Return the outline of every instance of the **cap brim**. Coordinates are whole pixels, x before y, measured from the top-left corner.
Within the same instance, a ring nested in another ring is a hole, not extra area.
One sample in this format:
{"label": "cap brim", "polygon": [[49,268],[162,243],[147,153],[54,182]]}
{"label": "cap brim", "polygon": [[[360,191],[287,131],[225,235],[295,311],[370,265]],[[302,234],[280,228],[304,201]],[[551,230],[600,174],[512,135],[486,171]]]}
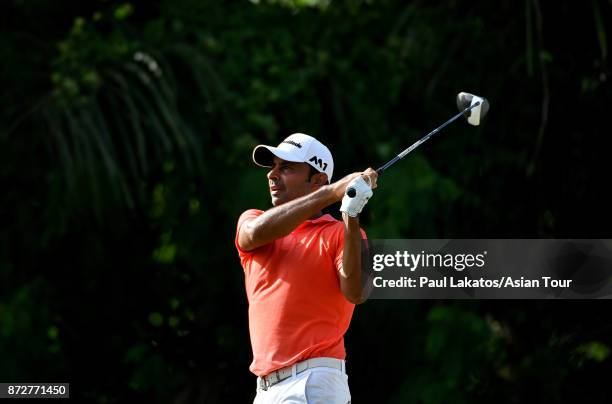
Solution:
{"label": "cap brim", "polygon": [[294,162],[304,162],[293,154],[284,150],[278,149],[280,148],[264,145],[259,145],[254,148],[252,157],[254,162],[259,166],[264,167],[273,167],[273,162],[274,156],[278,157],[284,160]]}

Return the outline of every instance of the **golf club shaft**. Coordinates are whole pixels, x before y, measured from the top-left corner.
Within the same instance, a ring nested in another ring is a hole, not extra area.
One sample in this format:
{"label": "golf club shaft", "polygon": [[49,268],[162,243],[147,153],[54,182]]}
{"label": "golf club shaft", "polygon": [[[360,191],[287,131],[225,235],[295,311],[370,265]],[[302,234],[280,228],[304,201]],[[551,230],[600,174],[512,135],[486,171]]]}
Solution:
{"label": "golf club shaft", "polygon": [[377,170],[378,175],[379,175],[388,168],[411,152],[438,132],[446,126],[460,117],[467,112],[481,104],[479,101],[466,108],[438,127],[403,151],[378,169]]}

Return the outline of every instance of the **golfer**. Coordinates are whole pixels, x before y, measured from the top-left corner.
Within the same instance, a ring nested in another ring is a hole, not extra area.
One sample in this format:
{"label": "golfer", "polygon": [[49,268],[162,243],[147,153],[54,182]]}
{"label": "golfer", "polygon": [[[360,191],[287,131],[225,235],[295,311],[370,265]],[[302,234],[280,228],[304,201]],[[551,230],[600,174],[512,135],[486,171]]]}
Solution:
{"label": "golfer", "polygon": [[[267,177],[273,207],[265,211],[251,209],[244,212],[238,220],[235,242],[244,271],[246,292],[249,304],[249,326],[253,357],[250,369],[258,377],[255,404],[271,403],[348,404],[351,399],[345,367],[344,333],[348,330],[355,304],[364,302],[361,281],[361,240],[366,234],[360,229],[358,216],[376,187],[377,172],[369,167],[365,172],[351,174],[331,184],[334,165],[332,155],[328,148],[311,136],[297,133],[289,136],[276,147],[260,145],[253,150],[253,160],[258,166],[269,167]],[[328,214],[323,215],[321,209],[341,200],[342,223]]]}

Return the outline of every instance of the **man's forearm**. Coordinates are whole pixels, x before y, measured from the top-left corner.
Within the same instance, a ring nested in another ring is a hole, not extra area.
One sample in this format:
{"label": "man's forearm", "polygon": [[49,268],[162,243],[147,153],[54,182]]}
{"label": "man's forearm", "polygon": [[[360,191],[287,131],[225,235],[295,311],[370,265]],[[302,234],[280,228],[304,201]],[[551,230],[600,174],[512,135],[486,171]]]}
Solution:
{"label": "man's forearm", "polygon": [[364,297],[362,292],[361,277],[361,235],[358,217],[352,218],[343,212],[344,230],[344,239],[343,262],[342,270],[339,272],[341,290],[343,294],[351,303],[358,304],[364,302]]}
{"label": "man's forearm", "polygon": [[256,248],[260,246],[287,235],[303,222],[339,199],[336,193],[331,186],[324,186],[312,193],[272,208],[266,211],[255,219],[246,224],[248,233],[250,237],[249,243],[252,248]]}

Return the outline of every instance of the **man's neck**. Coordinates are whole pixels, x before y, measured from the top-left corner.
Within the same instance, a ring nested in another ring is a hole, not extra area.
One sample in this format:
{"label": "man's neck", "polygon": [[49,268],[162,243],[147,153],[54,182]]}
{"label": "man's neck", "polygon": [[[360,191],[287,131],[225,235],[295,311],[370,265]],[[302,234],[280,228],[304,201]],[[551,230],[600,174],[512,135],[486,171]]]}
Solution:
{"label": "man's neck", "polygon": [[322,216],[323,215],[322,211],[320,211],[314,215],[307,220],[313,220],[318,218]]}

